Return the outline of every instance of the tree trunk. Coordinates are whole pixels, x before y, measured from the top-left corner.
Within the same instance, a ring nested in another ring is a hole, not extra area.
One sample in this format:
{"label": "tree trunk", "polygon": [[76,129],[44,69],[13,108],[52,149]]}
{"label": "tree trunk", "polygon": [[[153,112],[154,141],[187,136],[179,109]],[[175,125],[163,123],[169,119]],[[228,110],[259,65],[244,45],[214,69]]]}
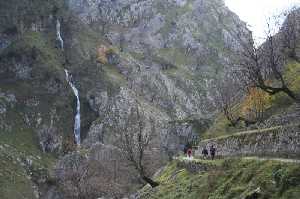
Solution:
{"label": "tree trunk", "polygon": [[149,184],[151,184],[149,185],[153,188],[158,186],[159,184],[159,183],[154,181],[150,178],[144,175],[142,177],[143,180]]}
{"label": "tree trunk", "polygon": [[291,98],[296,102],[300,102],[300,99],[296,96],[294,92],[289,89],[288,87],[284,86],[280,88],[275,88],[263,85],[261,86],[257,86],[257,87],[270,94],[270,95],[274,95],[278,93],[282,92],[289,96]]}

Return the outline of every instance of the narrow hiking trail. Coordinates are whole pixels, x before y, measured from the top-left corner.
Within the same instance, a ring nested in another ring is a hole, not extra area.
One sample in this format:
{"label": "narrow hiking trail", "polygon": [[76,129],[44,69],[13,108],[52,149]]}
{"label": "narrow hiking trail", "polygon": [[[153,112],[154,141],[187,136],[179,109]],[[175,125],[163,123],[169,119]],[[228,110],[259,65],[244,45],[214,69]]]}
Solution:
{"label": "narrow hiking trail", "polygon": [[[251,130],[238,132],[232,134],[220,136],[208,139],[201,140],[198,146],[193,146],[194,154],[193,158],[184,157],[182,160],[190,161],[195,160],[193,161],[201,160],[202,154],[202,149],[212,145],[218,149],[217,154],[219,159],[232,158],[238,158],[246,160],[273,161],[281,162],[286,163],[295,163],[300,164],[299,151],[299,146],[298,144],[300,140],[299,133],[299,124],[289,124],[291,125],[280,126],[276,126],[268,128]],[[283,154],[291,154],[290,158],[285,158]],[[258,154],[265,154],[261,155]]]}
{"label": "narrow hiking trail", "polygon": [[[300,160],[298,159],[278,158],[270,157],[266,157],[250,156],[246,156],[244,157],[240,157],[241,159],[250,160],[267,161],[274,161],[286,163],[295,163],[300,164]],[[189,161],[193,162],[191,161],[206,160],[204,159],[192,157],[191,158],[187,157],[174,157],[174,159],[178,160]],[[221,157],[223,158],[214,159],[217,160],[224,159],[228,157]],[[233,156],[230,157],[234,158]]]}
{"label": "narrow hiking trail", "polygon": [[266,161],[270,160],[273,161],[277,161],[287,163],[295,163],[300,164],[300,160],[299,159],[295,159],[279,158],[263,157],[251,156],[249,157],[242,157],[243,159],[252,160],[257,160]]}

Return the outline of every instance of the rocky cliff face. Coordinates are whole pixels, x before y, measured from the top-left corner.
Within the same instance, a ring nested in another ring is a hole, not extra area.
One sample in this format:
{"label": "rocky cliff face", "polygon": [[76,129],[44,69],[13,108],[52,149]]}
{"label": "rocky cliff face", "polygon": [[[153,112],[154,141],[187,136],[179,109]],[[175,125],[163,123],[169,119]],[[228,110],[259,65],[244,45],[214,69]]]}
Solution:
{"label": "rocky cliff face", "polygon": [[[247,33],[245,26],[236,16],[227,9],[222,1],[85,1],[73,0],[68,2],[70,8],[74,15],[78,16],[81,22],[87,25],[103,37],[108,43],[106,48],[114,47],[116,56],[112,61],[109,57],[104,63],[100,61],[99,67],[117,87],[117,92],[110,92],[105,89],[87,88],[85,90],[88,101],[93,110],[100,116],[99,125],[95,122],[90,132],[94,135],[96,131],[101,139],[106,139],[104,133],[109,126],[118,126],[110,119],[119,117],[119,121],[127,117],[129,108],[134,106],[136,99],[140,102],[149,116],[156,116],[159,122],[165,121],[184,120],[191,117],[196,119],[208,117],[214,110],[214,105],[211,101],[210,92],[212,80],[221,76],[228,66],[228,60],[232,56],[228,49],[240,48],[228,32],[226,28],[241,28]],[[100,42],[94,47],[101,48]],[[92,130],[100,127],[99,131]]]}
{"label": "rocky cliff face", "polygon": [[[151,146],[162,151],[176,151],[181,134],[188,135],[211,116],[215,109],[210,92],[214,79],[220,77],[230,68],[229,61],[234,56],[229,49],[239,50],[239,46],[227,29],[238,29],[248,37],[249,32],[239,18],[227,9],[222,0],[114,0],[56,0],[52,2],[42,3],[37,1],[18,1],[0,2],[0,11],[3,16],[1,20],[0,47],[0,120],[1,136],[5,137],[14,130],[21,139],[24,129],[28,129],[33,140],[32,145],[37,145],[45,152],[53,152],[60,155],[74,150],[73,127],[76,101],[64,76],[64,69],[68,69],[72,75],[74,82],[80,93],[82,109],[82,149],[61,158],[56,168],[66,172],[54,172],[56,180],[63,188],[64,197],[82,197],[79,185],[72,184],[68,177],[80,169],[89,168],[92,163],[107,169],[103,164],[106,160],[92,161],[95,154],[107,148],[97,147],[100,143],[109,146],[118,145],[118,132],[130,115],[130,110],[138,105],[145,114],[146,121],[155,118],[157,133]],[[115,186],[117,190],[102,189],[94,196],[109,195],[113,192],[119,196],[130,191],[131,185],[141,183],[136,179],[124,177],[120,180],[122,188]],[[64,50],[56,38],[57,20],[61,25],[61,36],[64,41]],[[82,183],[92,180],[100,181],[107,179],[99,174],[95,179],[86,175]],[[152,169],[159,167],[161,156],[154,152],[152,156],[156,160]],[[85,166],[68,169],[68,162]],[[44,197],[52,197],[55,191],[50,191]],[[117,148],[111,147],[110,150],[118,152]],[[125,168],[122,162],[120,169]]]}

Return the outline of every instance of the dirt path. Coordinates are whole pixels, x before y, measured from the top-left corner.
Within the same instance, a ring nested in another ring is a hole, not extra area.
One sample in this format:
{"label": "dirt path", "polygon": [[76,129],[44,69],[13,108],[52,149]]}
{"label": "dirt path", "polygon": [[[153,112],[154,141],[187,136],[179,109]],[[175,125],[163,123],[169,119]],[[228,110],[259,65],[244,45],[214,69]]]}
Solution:
{"label": "dirt path", "polygon": [[278,158],[260,157],[252,156],[254,157],[250,156],[252,157],[242,157],[243,159],[252,160],[259,160],[264,161],[269,160],[282,162],[289,163],[296,163],[300,164],[300,160],[296,159],[292,159]]}
{"label": "dirt path", "polygon": [[[300,160],[298,159],[292,159],[280,158],[264,157],[252,156],[249,156],[245,157],[241,157],[242,159],[249,160],[255,160],[264,161],[268,161],[268,160],[281,162],[288,163],[295,163],[300,164]],[[184,157],[174,157],[174,159],[186,161],[197,161],[198,159],[199,158],[191,157],[192,158]]]}

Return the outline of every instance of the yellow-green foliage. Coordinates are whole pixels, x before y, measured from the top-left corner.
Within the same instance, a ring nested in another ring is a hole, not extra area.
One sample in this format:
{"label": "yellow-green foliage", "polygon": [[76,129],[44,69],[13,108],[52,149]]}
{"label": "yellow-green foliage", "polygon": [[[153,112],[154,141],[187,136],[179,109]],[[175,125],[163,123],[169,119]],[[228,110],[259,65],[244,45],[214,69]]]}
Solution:
{"label": "yellow-green foliage", "polygon": [[108,62],[108,60],[107,56],[112,53],[116,53],[115,52],[112,47],[108,47],[104,45],[101,45],[97,50],[97,59],[100,63],[105,64],[109,63]]}
{"label": "yellow-green foliage", "polygon": [[298,199],[300,196],[300,169],[299,164],[293,163],[284,163],[272,161],[247,160],[241,159],[228,159],[226,160],[220,160],[222,165],[219,169],[206,172],[190,173],[186,170],[176,166],[176,162],[173,162],[169,165],[158,179],[160,182],[160,187],[153,189],[147,187],[142,190],[142,198],[149,199],[155,198],[166,199],[180,198],[185,199],[233,199],[244,198],[252,193],[259,188],[261,192],[260,198],[285,199]]}
{"label": "yellow-green foliage", "polygon": [[262,90],[261,89],[253,88],[249,88],[249,90],[247,94],[242,103],[241,110],[243,117],[250,121],[256,121],[263,118],[263,113],[264,113],[268,107],[270,99],[270,95]]}
{"label": "yellow-green foliage", "polygon": [[121,73],[116,66],[108,63],[108,56],[111,54],[117,54],[117,49],[116,49],[111,46],[108,47],[104,45],[101,45],[97,50],[97,60],[102,64],[101,66],[104,71],[105,71],[106,75],[113,84],[124,84],[126,83],[126,79],[125,78]]}

